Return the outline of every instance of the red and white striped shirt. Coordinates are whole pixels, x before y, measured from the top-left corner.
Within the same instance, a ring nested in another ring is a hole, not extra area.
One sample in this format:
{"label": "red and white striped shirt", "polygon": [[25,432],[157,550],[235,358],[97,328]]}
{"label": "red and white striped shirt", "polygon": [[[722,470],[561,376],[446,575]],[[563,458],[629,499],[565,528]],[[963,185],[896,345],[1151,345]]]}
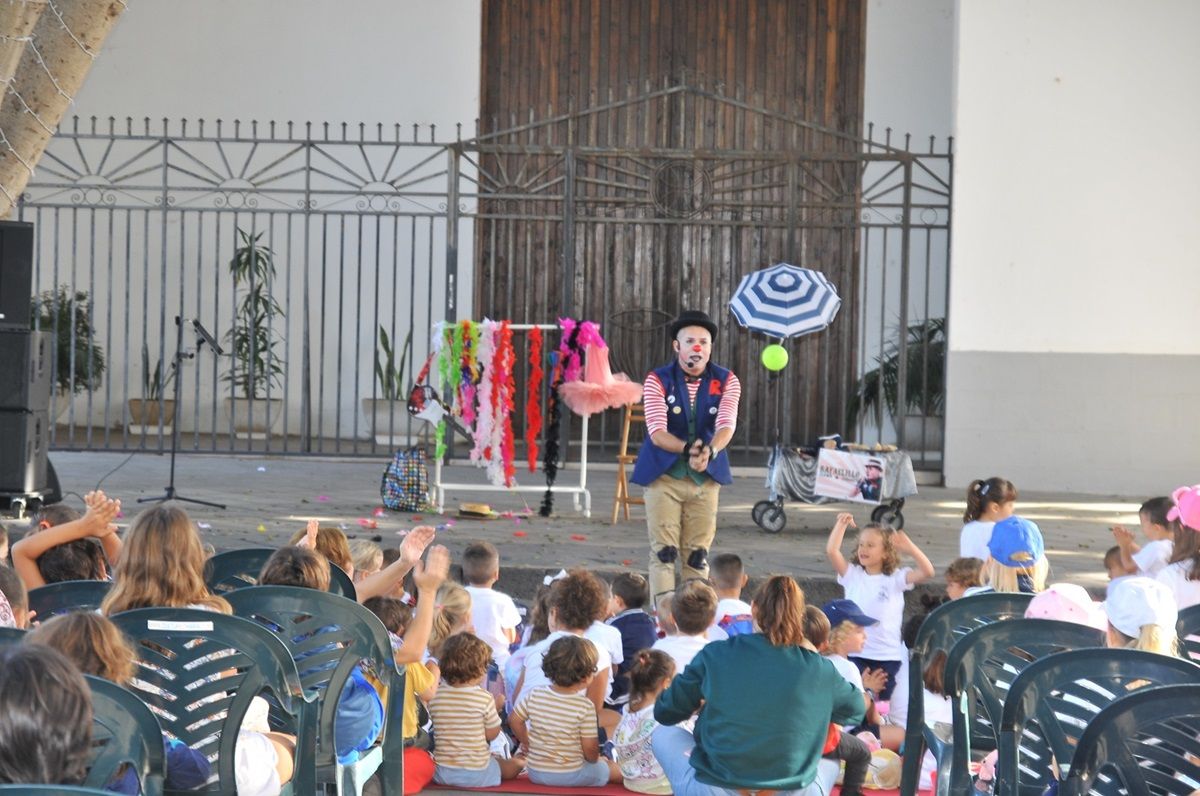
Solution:
{"label": "red and white striped shirt", "polygon": [[[651,436],[657,432],[667,430],[668,412],[664,386],[654,372],[649,372],[643,386],[643,403],[646,419],[647,433]],[[726,381],[716,418],[715,429],[725,428],[735,429],[741,389],[740,382],[734,373],[730,372]],[[686,382],[690,404],[694,406],[697,392],[702,382]]]}

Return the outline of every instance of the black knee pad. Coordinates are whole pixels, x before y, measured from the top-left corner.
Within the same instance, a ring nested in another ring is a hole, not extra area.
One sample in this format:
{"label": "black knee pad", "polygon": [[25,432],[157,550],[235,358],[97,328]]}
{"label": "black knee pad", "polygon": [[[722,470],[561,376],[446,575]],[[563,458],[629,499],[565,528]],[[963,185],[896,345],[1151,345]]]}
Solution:
{"label": "black knee pad", "polygon": [[687,564],[691,569],[702,570],[706,568],[708,563],[707,559],[708,551],[703,548],[696,548],[689,556],[687,560]]}
{"label": "black knee pad", "polygon": [[674,564],[678,558],[678,549],[673,546],[664,546],[658,550],[656,554],[659,561],[665,564]]}

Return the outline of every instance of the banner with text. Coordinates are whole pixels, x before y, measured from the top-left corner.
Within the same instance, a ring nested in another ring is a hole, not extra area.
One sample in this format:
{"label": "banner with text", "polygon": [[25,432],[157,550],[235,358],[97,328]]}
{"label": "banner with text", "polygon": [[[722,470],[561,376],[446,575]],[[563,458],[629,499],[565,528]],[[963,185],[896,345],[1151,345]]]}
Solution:
{"label": "banner with text", "polygon": [[817,495],[830,498],[873,504],[880,504],[885,464],[883,457],[867,453],[843,451],[829,448],[823,448],[819,451],[817,473],[814,490]]}

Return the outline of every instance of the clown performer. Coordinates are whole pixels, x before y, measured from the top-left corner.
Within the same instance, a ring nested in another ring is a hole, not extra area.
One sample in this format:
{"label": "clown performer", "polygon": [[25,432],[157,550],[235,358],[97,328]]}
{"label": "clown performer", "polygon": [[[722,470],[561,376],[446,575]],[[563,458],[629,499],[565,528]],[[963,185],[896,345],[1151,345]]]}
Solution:
{"label": "clown performer", "polygon": [[670,328],[675,359],[646,375],[643,397],[648,439],[641,445],[631,480],[647,488],[644,493],[650,545],[649,568],[651,589],[655,598],[675,589],[676,560],[681,562],[683,580],[708,577],[708,552],[715,538],[719,488],[733,481],[726,451],[735,430],[741,386],[733,372],[709,362],[718,326],[702,311],[683,311]]}

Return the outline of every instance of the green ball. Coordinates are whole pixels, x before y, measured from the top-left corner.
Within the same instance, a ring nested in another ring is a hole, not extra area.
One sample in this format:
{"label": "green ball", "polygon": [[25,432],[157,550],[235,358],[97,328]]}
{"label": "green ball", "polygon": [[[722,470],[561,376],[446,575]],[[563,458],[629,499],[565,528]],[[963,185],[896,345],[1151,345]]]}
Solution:
{"label": "green ball", "polygon": [[776,344],[772,344],[764,348],[761,354],[761,360],[763,365],[770,371],[780,371],[788,364],[789,358],[788,352],[782,345]]}

